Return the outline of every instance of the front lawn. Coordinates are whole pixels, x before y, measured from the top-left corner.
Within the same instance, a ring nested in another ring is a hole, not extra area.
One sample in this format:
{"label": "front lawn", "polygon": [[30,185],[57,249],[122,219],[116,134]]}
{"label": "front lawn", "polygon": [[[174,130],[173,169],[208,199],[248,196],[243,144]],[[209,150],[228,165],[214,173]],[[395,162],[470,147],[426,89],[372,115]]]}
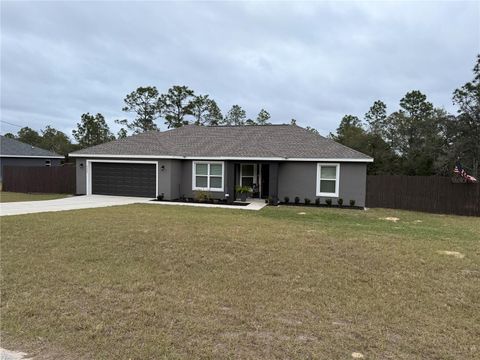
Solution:
{"label": "front lawn", "polygon": [[64,198],[70,195],[66,194],[48,194],[28,193],[6,192],[0,192],[0,202],[4,203],[9,202],[35,201],[46,200],[50,200]]}
{"label": "front lawn", "polygon": [[143,204],[74,211],[14,216],[1,218],[1,330],[3,347],[28,352],[38,358],[148,359],[173,358],[352,359],[352,352],[360,352],[367,359],[471,359],[480,357],[480,219],[377,209],[367,211],[292,207],[266,208],[259,212]]}

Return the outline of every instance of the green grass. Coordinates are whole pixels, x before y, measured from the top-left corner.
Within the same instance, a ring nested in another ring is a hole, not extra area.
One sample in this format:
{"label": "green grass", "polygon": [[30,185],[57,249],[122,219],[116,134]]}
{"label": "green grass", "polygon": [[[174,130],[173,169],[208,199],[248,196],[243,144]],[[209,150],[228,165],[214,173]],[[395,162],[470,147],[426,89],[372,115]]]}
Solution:
{"label": "green grass", "polygon": [[4,203],[9,202],[35,201],[48,200],[58,199],[68,197],[68,194],[50,194],[28,193],[4,192],[0,192],[0,202]]}
{"label": "green grass", "polygon": [[[480,219],[377,209],[365,211],[292,207],[266,208],[259,212],[152,205],[129,205],[108,208],[5,217],[1,221],[1,316],[2,346],[28,352],[37,358],[153,359],[166,358],[233,358],[350,359],[352,352],[360,352],[368,359],[474,359],[480,355]],[[444,250],[461,252],[464,259],[437,253]],[[386,221],[383,217],[399,217],[399,222]]]}

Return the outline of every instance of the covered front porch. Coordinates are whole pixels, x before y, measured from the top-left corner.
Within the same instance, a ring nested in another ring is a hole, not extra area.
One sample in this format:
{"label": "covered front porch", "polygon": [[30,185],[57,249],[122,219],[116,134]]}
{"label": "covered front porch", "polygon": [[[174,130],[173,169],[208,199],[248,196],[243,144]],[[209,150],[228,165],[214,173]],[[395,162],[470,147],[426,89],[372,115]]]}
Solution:
{"label": "covered front porch", "polygon": [[240,161],[233,161],[228,164],[230,171],[226,172],[234,175],[229,184],[229,190],[234,196],[233,200],[240,200],[241,195],[237,190],[241,187],[247,187],[252,190],[247,193],[247,198],[254,199],[276,199],[278,196],[278,162]]}

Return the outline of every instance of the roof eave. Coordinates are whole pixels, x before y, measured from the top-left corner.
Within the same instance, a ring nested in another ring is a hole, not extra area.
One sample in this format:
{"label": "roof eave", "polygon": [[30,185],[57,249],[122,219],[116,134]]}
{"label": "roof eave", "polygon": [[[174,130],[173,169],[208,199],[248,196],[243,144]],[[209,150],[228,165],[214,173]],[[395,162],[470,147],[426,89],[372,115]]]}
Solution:
{"label": "roof eave", "polygon": [[132,159],[136,158],[165,159],[194,160],[236,160],[259,161],[294,161],[317,162],[323,161],[330,162],[351,162],[370,163],[375,160],[372,158],[299,158],[277,157],[246,157],[224,156],[182,156],[160,155],[130,155],[124,154],[120,155],[116,154],[89,154],[71,153],[68,157],[89,158],[109,158]]}
{"label": "roof eave", "polygon": [[10,155],[0,154],[0,157],[17,158],[40,158],[59,159],[64,159],[65,157],[60,155],[56,156],[50,155],[41,156],[39,155]]}

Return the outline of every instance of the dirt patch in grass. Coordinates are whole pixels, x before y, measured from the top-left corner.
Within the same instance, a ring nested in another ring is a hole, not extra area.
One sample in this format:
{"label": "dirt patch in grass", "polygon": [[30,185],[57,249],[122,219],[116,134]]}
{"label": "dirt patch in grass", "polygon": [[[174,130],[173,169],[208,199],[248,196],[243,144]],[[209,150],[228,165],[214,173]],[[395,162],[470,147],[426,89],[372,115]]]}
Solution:
{"label": "dirt patch in grass", "polygon": [[449,251],[441,250],[436,252],[439,254],[446,255],[456,257],[454,258],[462,259],[466,256],[465,255],[459,252],[455,251]]}
{"label": "dirt patch in grass", "polygon": [[381,220],[391,221],[395,223],[401,219],[397,217],[384,217],[382,218],[378,218]]}
{"label": "dirt patch in grass", "polygon": [[354,351],[351,355],[353,359],[363,359],[364,357],[365,356],[361,353],[355,352]]}
{"label": "dirt patch in grass", "polygon": [[[414,358],[469,359],[478,356],[477,344],[480,331],[480,292],[477,274],[480,268],[480,221],[476,218],[443,216],[375,209],[364,211],[291,207],[269,207],[259,212],[241,212],[223,209],[130,205],[107,208],[15,216],[1,219],[1,330],[3,346],[33,354],[35,359],[122,358],[142,359],[227,358],[249,359],[302,358],[348,359],[357,351],[369,359],[410,359]],[[462,249],[468,256],[458,262],[438,253],[445,249]],[[388,221],[377,221],[381,216],[402,218],[402,227],[394,230]]]}
{"label": "dirt patch in grass", "polygon": [[26,353],[15,351],[8,350],[6,349],[0,348],[0,359],[3,360],[28,360],[32,359],[28,357]]}

